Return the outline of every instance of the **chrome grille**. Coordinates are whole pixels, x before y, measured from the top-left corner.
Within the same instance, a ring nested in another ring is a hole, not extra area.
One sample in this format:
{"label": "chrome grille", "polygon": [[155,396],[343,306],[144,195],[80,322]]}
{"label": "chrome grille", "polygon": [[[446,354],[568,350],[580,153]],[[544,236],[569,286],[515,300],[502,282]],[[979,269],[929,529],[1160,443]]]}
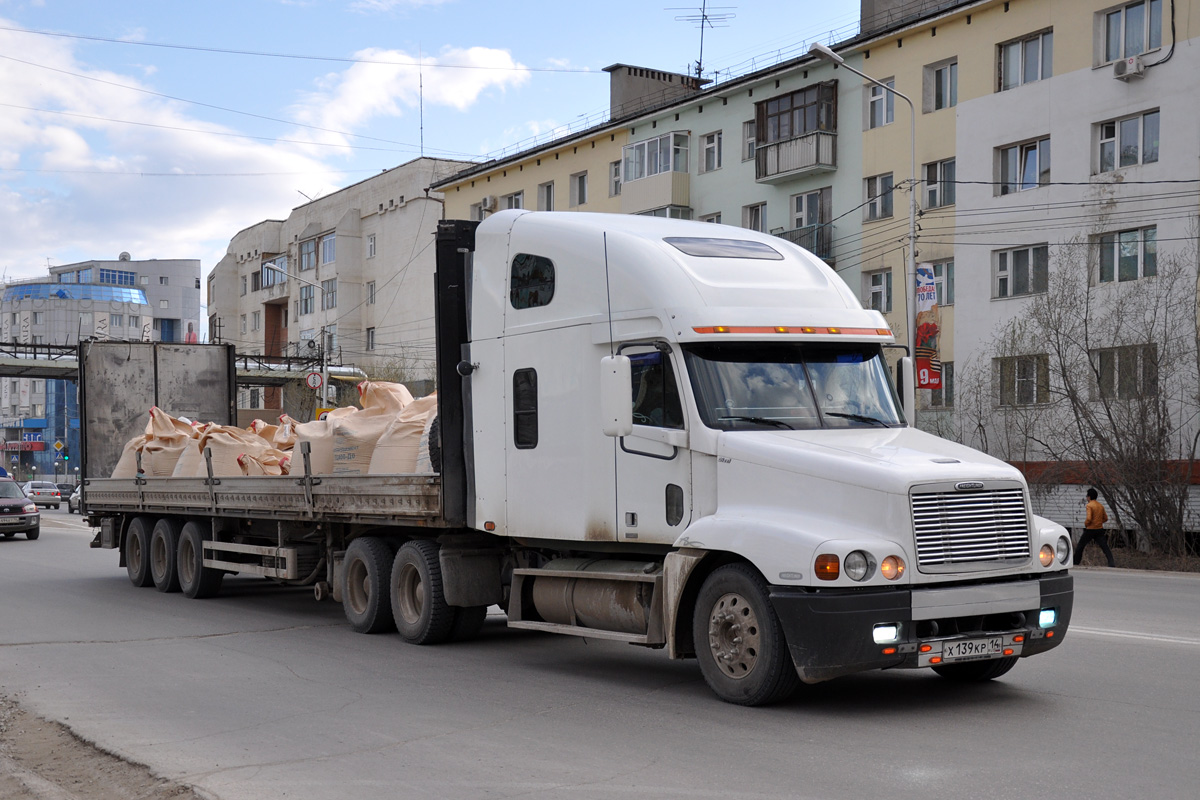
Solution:
{"label": "chrome grille", "polygon": [[1030,538],[1023,490],[1018,488],[978,491],[913,494],[911,498],[918,564],[922,566],[985,562],[1028,558],[1030,554]]}

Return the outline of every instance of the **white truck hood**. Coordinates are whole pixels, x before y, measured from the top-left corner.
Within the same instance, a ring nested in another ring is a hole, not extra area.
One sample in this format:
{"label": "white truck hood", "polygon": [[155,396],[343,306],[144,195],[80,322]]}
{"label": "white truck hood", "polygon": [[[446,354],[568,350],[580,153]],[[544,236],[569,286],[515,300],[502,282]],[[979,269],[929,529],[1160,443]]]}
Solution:
{"label": "white truck hood", "polygon": [[909,427],[901,428],[828,429],[799,431],[729,431],[720,436],[717,455],[724,464],[740,462],[902,495],[915,483],[973,480],[1014,480],[1025,483],[1018,469],[986,454]]}

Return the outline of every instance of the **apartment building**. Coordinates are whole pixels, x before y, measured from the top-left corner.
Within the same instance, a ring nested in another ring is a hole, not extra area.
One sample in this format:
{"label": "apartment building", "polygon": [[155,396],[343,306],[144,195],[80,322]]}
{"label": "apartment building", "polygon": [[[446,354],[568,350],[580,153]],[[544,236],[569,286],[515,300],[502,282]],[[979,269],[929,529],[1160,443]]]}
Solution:
{"label": "apartment building", "polygon": [[[90,261],[51,267],[47,278],[7,283],[0,298],[0,341],[25,345],[73,345],[90,338],[166,341],[197,340],[200,328],[200,261],[196,259],[161,259],[135,260],[126,252],[116,259]],[[27,480],[35,470],[38,475],[73,476],[73,466],[61,456],[78,452],[78,412],[73,381],[27,378],[1,378],[0,383],[0,427],[4,427],[5,467]]]}
{"label": "apartment building", "polygon": [[[465,167],[465,162],[420,158],[293,209],[286,219],[261,221],[234,235],[224,256],[208,275],[209,328],[212,339],[236,344],[240,352],[272,356],[324,354],[330,362],[353,364],[368,370],[384,369],[423,390],[433,380],[434,338],[433,281],[435,228],[443,213],[442,193],[430,191],[430,185]],[[265,408],[266,395],[247,390],[241,405]]]}

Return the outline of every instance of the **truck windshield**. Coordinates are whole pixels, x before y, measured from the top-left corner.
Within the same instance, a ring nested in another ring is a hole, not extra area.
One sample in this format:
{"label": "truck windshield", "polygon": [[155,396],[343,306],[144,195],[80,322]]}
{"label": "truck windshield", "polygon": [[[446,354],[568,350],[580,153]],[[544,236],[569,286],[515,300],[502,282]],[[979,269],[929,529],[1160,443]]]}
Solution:
{"label": "truck windshield", "polygon": [[706,426],[720,430],[891,427],[905,424],[880,348],[876,345],[852,344],[803,344],[723,343],[685,346],[684,355],[701,418]]}

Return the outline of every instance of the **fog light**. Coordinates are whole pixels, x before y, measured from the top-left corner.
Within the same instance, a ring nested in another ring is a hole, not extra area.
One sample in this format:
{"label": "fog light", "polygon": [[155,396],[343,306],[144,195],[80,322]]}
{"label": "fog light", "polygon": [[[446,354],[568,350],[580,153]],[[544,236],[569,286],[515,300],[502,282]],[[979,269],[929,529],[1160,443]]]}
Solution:
{"label": "fog light", "polygon": [[880,570],[882,575],[889,580],[896,580],[903,575],[905,568],[905,563],[900,557],[892,555],[885,558],[880,565]]}
{"label": "fog light", "polygon": [[900,634],[900,625],[896,623],[876,624],[873,629],[873,636],[875,644],[884,644],[898,642]]}
{"label": "fog light", "polygon": [[1056,556],[1058,560],[1061,564],[1066,564],[1070,556],[1070,542],[1067,536],[1063,536],[1058,539]]}
{"label": "fog light", "polygon": [[1039,561],[1043,567],[1049,567],[1054,561],[1055,556],[1054,551],[1049,544],[1047,544],[1042,546],[1039,552]]}
{"label": "fog light", "polygon": [[848,577],[855,581],[862,581],[872,576],[875,566],[874,559],[868,554],[861,551],[854,551],[846,556],[844,564],[845,570]]}
{"label": "fog light", "polygon": [[1057,614],[1056,609],[1050,608],[1040,610],[1038,619],[1039,627],[1043,629],[1054,627],[1057,621]]}
{"label": "fog light", "polygon": [[815,564],[815,573],[819,579],[829,581],[836,580],[840,574],[840,564],[838,556],[833,554],[822,554],[817,557]]}

